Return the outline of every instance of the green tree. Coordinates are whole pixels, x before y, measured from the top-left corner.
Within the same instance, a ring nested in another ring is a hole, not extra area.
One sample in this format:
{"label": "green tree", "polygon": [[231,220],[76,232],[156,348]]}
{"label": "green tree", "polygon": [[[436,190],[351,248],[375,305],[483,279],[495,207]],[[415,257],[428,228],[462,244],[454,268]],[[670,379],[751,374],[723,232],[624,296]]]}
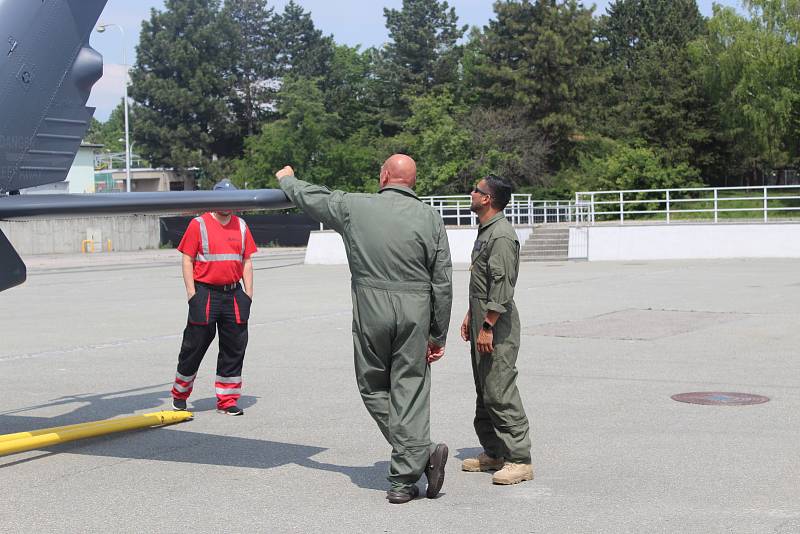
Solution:
{"label": "green tree", "polygon": [[[112,111],[108,119],[104,122],[100,122],[93,118],[86,140],[89,143],[104,145],[102,151],[110,153],[124,153],[125,148],[124,135],[124,103],[121,101]],[[132,126],[133,118],[129,113],[129,125]]]}
{"label": "green tree", "polygon": [[328,71],[319,80],[319,85],[323,93],[325,109],[338,114],[343,135],[348,136],[364,128],[372,130],[374,137],[380,133],[380,125],[376,118],[380,116],[383,110],[376,100],[375,80],[373,75],[372,50],[361,53],[358,47],[351,47],[344,45],[336,45],[334,50]]}
{"label": "green tree", "polygon": [[446,90],[435,94],[410,98],[412,116],[404,123],[404,132],[389,141],[386,152],[404,152],[415,158],[418,165],[417,191],[423,194],[462,194],[480,178],[490,173],[496,173],[510,179],[519,190],[549,185],[546,169],[546,160],[549,153],[549,145],[518,109],[469,109]]}
{"label": "green tree", "polygon": [[383,132],[390,137],[402,130],[402,124],[410,115],[410,98],[427,94],[435,88],[457,82],[460,48],[457,44],[468,26],[459,26],[456,12],[446,1],[430,0],[403,0],[401,10],[383,8],[390,41],[380,50],[374,51],[374,71],[380,85],[376,87],[379,100],[384,104]]}
{"label": "green tree", "polygon": [[797,163],[799,158],[797,139],[800,109],[800,0],[752,0],[744,2],[749,17],[742,17],[731,8],[715,7],[713,16],[709,22],[709,36],[693,45],[692,50],[699,63],[705,66],[704,74],[717,103],[725,130],[735,147],[734,153],[740,156],[743,172],[749,169],[754,183],[762,183],[764,175],[774,169]]}
{"label": "green tree", "polygon": [[492,172],[508,178],[519,192],[539,190],[554,185],[547,166],[551,148],[550,144],[537,128],[526,119],[523,111],[517,108],[473,108],[462,120],[463,127],[471,134],[472,160],[464,186],[474,185],[475,180]]}
{"label": "green tree", "polygon": [[[416,97],[411,97],[411,115],[404,125],[404,131],[393,142],[393,152],[405,152],[417,161],[417,185],[416,190],[418,194],[446,193],[463,182],[462,178],[469,168],[471,161],[471,133],[460,125],[459,120],[467,111],[465,106],[457,104],[449,92],[444,92],[440,94]],[[462,186],[458,192],[463,194]]]}
{"label": "green tree", "polygon": [[247,136],[257,133],[260,126],[270,115],[276,92],[276,80],[279,73],[277,58],[279,44],[274,9],[269,7],[266,0],[226,0],[222,15],[223,20],[231,26],[225,34],[231,37],[232,41],[226,44],[227,50],[236,57],[233,66],[234,81],[231,108],[238,121],[240,134]]}
{"label": "green tree", "polygon": [[327,72],[333,55],[334,43],[332,37],[323,35],[315,26],[310,13],[306,11],[298,4],[294,0],[290,0],[281,14],[276,16],[274,23],[276,30],[278,49],[278,67],[282,76],[289,74],[295,77],[315,78],[323,75]]}
{"label": "green tree", "polygon": [[705,22],[700,13],[695,0],[671,0],[667,2],[660,0],[615,0],[609,5],[605,16],[601,17],[601,26],[600,35],[608,44],[607,54],[611,58],[622,61],[627,67],[634,67],[638,61],[638,54],[645,51],[657,43],[664,47],[675,50],[680,50],[704,32]]}
{"label": "green tree", "polygon": [[383,8],[390,40],[386,47],[386,60],[394,72],[395,79],[404,93],[422,94],[437,86],[452,82],[456,79],[459,56],[457,42],[464,34],[468,26],[459,26],[455,9],[449,6],[447,1],[429,0],[403,0],[401,10]]}
{"label": "green tree", "polygon": [[594,138],[587,141],[587,145],[580,155],[577,167],[564,173],[562,177],[570,184],[572,191],[626,190],[701,187],[699,172],[686,163],[670,165],[663,156],[656,153],[653,149],[642,146],[631,146],[624,143],[602,138]]}
{"label": "green tree", "polygon": [[245,155],[235,162],[234,180],[241,185],[247,182],[248,187],[276,187],[274,172],[288,164],[292,165],[300,177],[326,186],[354,190],[375,188],[380,164],[377,153],[370,144],[368,135],[358,131],[349,136],[344,136],[339,126],[341,121],[337,114],[327,111],[325,107],[325,97],[317,82],[306,78],[287,78],[278,96],[279,112],[282,118],[265,125],[260,134],[248,138],[245,142]]}
{"label": "green tree", "polygon": [[134,139],[154,164],[178,168],[207,167],[212,160],[237,154],[241,149],[241,138],[229,104],[232,100],[233,55],[222,44],[232,41],[230,26],[219,17],[219,0],[166,0],[164,11],[151,10],[150,19],[142,23],[136,63],[131,72],[132,84],[130,93],[136,104],[137,126]]}
{"label": "green tree", "polygon": [[482,32],[473,33],[471,48],[476,51],[470,57],[465,70],[467,81],[475,87],[477,101],[484,107],[507,108],[514,107],[519,110],[548,138],[552,148],[551,168],[557,168],[565,161],[570,149],[570,138],[581,130],[581,109],[583,101],[597,92],[600,80],[597,67],[598,46],[594,39],[594,22],[591,9],[587,9],[577,0],[558,2],[554,0],[501,0],[494,3],[495,17]]}
{"label": "green tree", "polygon": [[720,162],[713,156],[721,146],[715,134],[718,123],[699,68],[689,55],[687,44],[705,33],[705,23],[694,0],[676,0],[669,2],[657,0],[617,0],[608,7],[607,15],[601,18],[599,37],[607,46],[607,59],[612,76],[606,93],[596,95],[598,133],[633,143],[641,140],[658,149],[669,165],[686,162],[711,174]]}

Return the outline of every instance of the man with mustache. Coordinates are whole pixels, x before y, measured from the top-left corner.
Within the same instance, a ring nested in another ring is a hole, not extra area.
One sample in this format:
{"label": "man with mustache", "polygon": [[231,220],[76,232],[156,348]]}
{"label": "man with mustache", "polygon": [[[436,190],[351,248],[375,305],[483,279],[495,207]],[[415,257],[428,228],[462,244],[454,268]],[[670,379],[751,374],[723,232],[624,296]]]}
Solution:
{"label": "man with mustache", "polygon": [[477,395],[474,427],[484,451],[478,457],[465,459],[462,463],[462,471],[478,472],[497,470],[492,479],[494,484],[509,485],[533,479],[529,423],[516,383],[517,373],[516,362],[520,344],[520,326],[519,315],[513,297],[519,271],[519,243],[516,232],[502,212],[512,197],[512,184],[502,177],[490,175],[478,182],[471,192],[471,210],[477,214],[480,223],[471,258],[469,293],[469,308],[462,324],[460,336],[471,345],[472,366]]}

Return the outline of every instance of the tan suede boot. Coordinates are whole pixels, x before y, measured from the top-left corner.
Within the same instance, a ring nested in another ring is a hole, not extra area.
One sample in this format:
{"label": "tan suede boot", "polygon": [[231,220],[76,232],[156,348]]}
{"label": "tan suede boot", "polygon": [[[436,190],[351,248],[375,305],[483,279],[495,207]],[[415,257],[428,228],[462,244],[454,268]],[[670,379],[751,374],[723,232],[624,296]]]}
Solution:
{"label": "tan suede boot", "polygon": [[491,457],[484,452],[481,452],[477,458],[469,458],[462,461],[462,470],[470,472],[480,472],[503,469],[504,461],[502,457],[496,459]]}
{"label": "tan suede boot", "polygon": [[494,474],[492,480],[494,484],[507,485],[515,484],[533,479],[533,469],[531,464],[523,464],[506,462],[502,469]]}

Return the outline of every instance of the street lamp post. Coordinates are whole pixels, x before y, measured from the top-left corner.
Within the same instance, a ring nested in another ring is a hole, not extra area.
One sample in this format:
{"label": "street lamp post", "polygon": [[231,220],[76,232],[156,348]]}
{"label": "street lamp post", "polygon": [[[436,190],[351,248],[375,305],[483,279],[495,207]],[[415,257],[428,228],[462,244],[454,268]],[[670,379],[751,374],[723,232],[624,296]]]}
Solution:
{"label": "street lamp post", "polygon": [[123,27],[117,24],[113,23],[111,24],[104,24],[98,25],[97,30],[99,34],[105,32],[107,28],[114,27],[118,28],[122,35],[122,42],[123,46],[122,50],[123,64],[125,70],[124,93],[124,111],[125,133],[126,176],[126,188],[127,192],[131,192],[131,169],[129,135],[128,89],[128,64],[126,58],[126,44],[125,33]]}

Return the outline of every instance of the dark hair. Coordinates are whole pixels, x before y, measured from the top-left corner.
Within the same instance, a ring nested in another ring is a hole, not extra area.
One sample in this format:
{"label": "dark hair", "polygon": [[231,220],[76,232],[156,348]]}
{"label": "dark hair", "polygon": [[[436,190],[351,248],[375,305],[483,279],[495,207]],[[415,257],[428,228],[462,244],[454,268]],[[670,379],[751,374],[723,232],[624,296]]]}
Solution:
{"label": "dark hair", "polygon": [[491,203],[492,207],[499,210],[503,210],[509,202],[513,191],[513,187],[510,181],[505,178],[491,174],[484,178],[491,194]]}

